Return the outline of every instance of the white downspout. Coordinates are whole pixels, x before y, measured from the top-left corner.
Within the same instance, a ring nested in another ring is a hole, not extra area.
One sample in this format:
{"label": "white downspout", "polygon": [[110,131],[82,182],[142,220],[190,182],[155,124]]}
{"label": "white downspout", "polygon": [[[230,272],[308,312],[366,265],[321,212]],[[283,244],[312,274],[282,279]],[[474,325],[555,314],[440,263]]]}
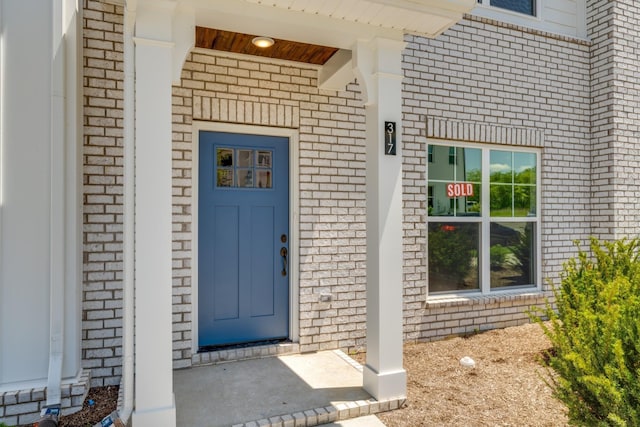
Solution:
{"label": "white downspout", "polygon": [[134,402],[133,390],[134,384],[134,264],[135,260],[134,245],[134,237],[135,218],[134,214],[135,192],[135,148],[134,144],[135,126],[135,101],[134,97],[135,83],[135,57],[133,35],[135,25],[136,7],[137,0],[128,0],[125,5],[124,17],[123,40],[124,75],[123,133],[124,153],[124,185],[123,192],[124,196],[123,221],[123,268],[124,272],[123,291],[123,376],[122,381],[124,405],[119,414],[122,421],[126,424],[132,414]]}
{"label": "white downspout", "polygon": [[47,390],[47,405],[59,405],[61,401],[61,386],[64,342],[65,260],[65,153],[65,55],[63,17],[63,0],[55,0],[52,5],[51,111],[50,144],[50,234],[49,238],[50,264],[50,329],[49,364]]}

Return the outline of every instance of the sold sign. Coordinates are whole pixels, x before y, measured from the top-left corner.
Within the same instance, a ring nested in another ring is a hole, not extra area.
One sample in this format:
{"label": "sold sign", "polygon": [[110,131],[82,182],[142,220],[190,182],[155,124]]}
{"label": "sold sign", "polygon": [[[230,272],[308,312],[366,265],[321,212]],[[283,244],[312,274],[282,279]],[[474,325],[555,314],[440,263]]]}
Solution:
{"label": "sold sign", "polygon": [[446,187],[447,193],[447,197],[451,198],[464,196],[469,197],[474,195],[473,184],[469,183],[449,183]]}

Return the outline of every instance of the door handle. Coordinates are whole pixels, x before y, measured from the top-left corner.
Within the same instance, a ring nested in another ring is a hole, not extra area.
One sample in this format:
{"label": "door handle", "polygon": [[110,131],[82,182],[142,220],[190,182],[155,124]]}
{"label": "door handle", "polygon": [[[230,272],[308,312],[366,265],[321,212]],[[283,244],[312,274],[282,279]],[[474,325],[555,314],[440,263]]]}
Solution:
{"label": "door handle", "polygon": [[286,247],[282,247],[280,251],[280,254],[283,260],[283,266],[282,273],[281,271],[282,276],[286,276],[287,274],[288,261],[287,259],[288,251]]}

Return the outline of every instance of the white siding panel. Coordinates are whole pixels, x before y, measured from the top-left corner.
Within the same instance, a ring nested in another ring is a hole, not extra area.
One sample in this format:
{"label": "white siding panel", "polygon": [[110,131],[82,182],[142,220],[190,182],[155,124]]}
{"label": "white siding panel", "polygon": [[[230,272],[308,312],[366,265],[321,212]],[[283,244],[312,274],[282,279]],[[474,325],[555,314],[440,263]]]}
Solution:
{"label": "white siding panel", "polygon": [[583,0],[540,0],[540,16],[534,17],[494,7],[480,5],[473,9],[472,14],[474,15],[535,29],[568,36],[581,38],[585,38],[586,18],[586,2]]}
{"label": "white siding panel", "polygon": [[543,18],[551,24],[556,24],[559,26],[574,29],[576,28],[576,2],[568,0],[556,0],[554,3],[547,2],[543,10]]}
{"label": "white siding panel", "polygon": [[554,10],[567,13],[571,13],[575,14],[577,1],[573,0],[556,0],[551,2],[549,1],[545,2],[543,6],[551,12],[552,14]]}
{"label": "white siding panel", "polygon": [[0,1],[2,9],[2,105],[2,132],[0,142],[2,146],[2,214],[0,226],[2,253],[0,261],[0,385],[46,379],[49,356],[49,283],[50,138],[51,8],[51,1]]}
{"label": "white siding panel", "polygon": [[[549,25],[557,26],[559,28],[566,28],[566,32],[570,31],[572,35],[577,27],[576,16],[571,14],[563,13],[556,12],[551,19],[548,20]],[[561,32],[560,30],[557,32]]]}

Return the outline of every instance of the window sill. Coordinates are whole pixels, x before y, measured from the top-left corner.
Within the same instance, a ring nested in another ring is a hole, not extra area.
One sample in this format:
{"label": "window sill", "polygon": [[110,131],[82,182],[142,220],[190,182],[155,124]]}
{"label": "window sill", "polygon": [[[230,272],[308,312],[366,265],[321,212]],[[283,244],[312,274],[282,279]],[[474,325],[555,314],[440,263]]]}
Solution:
{"label": "window sill", "polygon": [[506,291],[489,295],[478,294],[460,295],[445,295],[429,296],[425,302],[425,308],[430,309],[450,307],[504,303],[508,302],[512,304],[514,301],[521,302],[531,301],[532,305],[544,303],[545,299],[553,297],[553,292],[549,291],[542,291],[535,289],[530,290]]}

